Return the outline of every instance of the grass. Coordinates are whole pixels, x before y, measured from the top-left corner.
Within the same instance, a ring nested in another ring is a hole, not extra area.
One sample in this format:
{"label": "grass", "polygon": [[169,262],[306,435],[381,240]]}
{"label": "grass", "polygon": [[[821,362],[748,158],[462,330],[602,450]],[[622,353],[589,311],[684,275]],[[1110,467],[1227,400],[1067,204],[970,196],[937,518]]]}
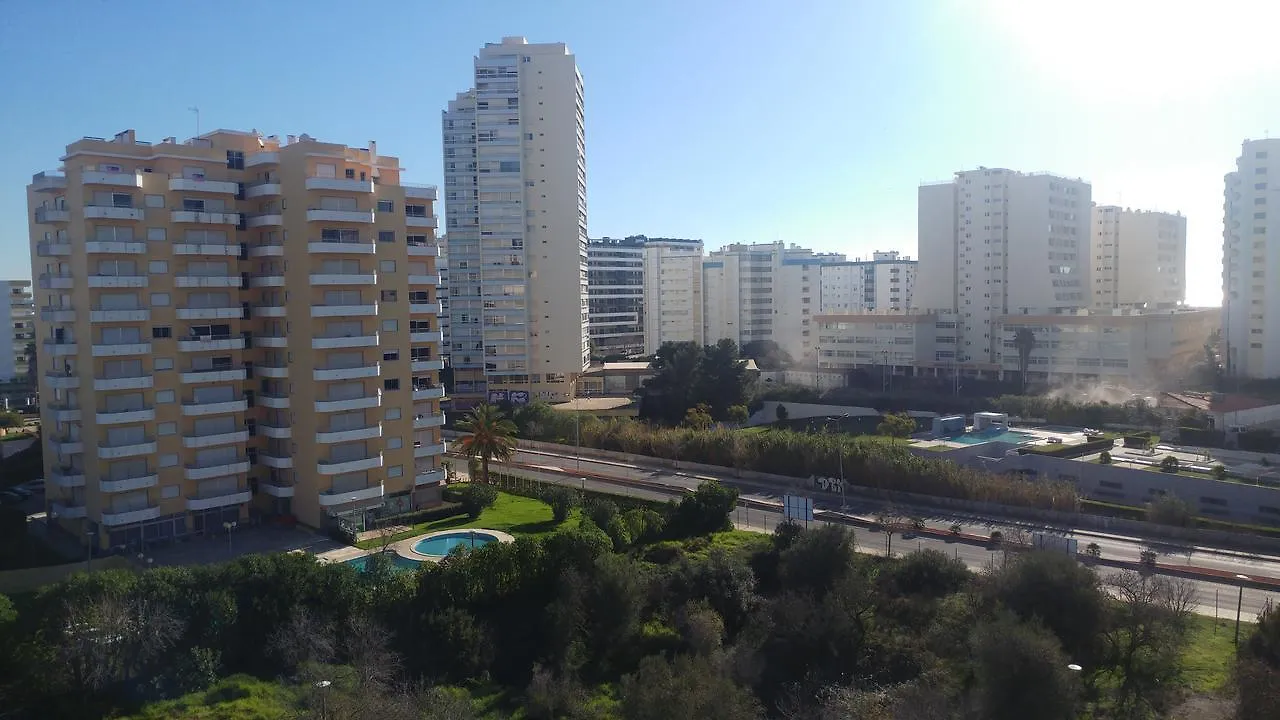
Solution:
{"label": "grass", "polygon": [[[1234,619],[1217,619],[1196,615],[1192,619],[1181,661],[1182,682],[1190,692],[1201,694],[1216,694],[1227,691],[1235,655],[1234,636]],[[1247,638],[1254,628],[1254,624],[1241,622],[1241,638]],[[1223,615],[1230,614],[1224,607]]]}
{"label": "grass", "polygon": [[[474,520],[464,513],[416,525],[410,530],[395,534],[389,542],[394,542],[421,534],[445,530],[473,528],[503,531],[515,536],[549,534],[563,527],[573,527],[579,522],[580,514],[576,511],[562,523],[555,522],[551,508],[546,502],[499,491],[495,504],[486,509]],[[357,543],[357,547],[364,549],[374,549],[382,546],[381,538],[371,538]]]}
{"label": "grass", "polygon": [[129,720],[170,720],[177,718],[184,720],[285,720],[299,717],[297,692],[279,683],[261,680],[245,675],[234,675],[221,680],[205,691],[192,693],[177,699],[148,705],[138,714],[129,716]]}

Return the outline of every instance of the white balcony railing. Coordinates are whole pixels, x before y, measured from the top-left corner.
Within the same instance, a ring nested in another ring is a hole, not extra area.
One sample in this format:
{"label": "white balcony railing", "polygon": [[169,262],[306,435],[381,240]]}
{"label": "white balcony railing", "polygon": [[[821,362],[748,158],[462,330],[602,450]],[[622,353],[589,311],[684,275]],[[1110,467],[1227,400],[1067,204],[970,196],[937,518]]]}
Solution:
{"label": "white balcony railing", "polygon": [[155,379],[151,374],[142,376],[132,376],[101,378],[94,378],[94,391],[102,391],[145,389],[153,387]]}
{"label": "white balcony railing", "polygon": [[242,350],[245,346],[245,339],[239,336],[235,337],[200,336],[178,339],[178,350],[185,352],[197,352],[227,350]]}
{"label": "white balcony railing", "polygon": [[292,438],[291,426],[277,426],[261,424],[258,427],[259,432],[264,436],[269,438],[284,439]]}
{"label": "white balcony railing", "polygon": [[323,475],[336,475],[374,469],[383,466],[383,460],[381,452],[369,457],[339,461],[321,460],[317,462],[317,472]]}
{"label": "white balcony railing", "polygon": [[243,368],[237,369],[191,369],[183,371],[180,375],[180,381],[184,384],[191,384],[221,382],[232,382],[243,381],[247,379],[247,370]]}
{"label": "white balcony railing", "polygon": [[279,212],[268,212],[255,215],[248,216],[245,223],[246,227],[251,229],[253,228],[283,226],[283,215]]}
{"label": "white balcony railing", "polygon": [[247,442],[249,438],[249,430],[238,430],[227,432],[211,433],[200,435],[183,436],[183,445],[187,448],[202,448],[233,444],[241,444]]}
{"label": "white balcony railing", "polygon": [[433,245],[410,243],[407,247],[408,255],[420,257],[438,257],[440,253],[440,249],[437,245]]}
{"label": "white balcony railing", "polygon": [[239,185],[235,182],[209,180],[200,178],[170,177],[169,182],[169,191],[176,191],[214,193],[236,195],[239,191]]}
{"label": "white balcony railing", "polygon": [[144,408],[132,410],[116,410],[100,411],[96,413],[96,422],[100,425],[107,425],[146,422],[152,421],[156,418],[154,408]]}
{"label": "white balcony railing", "polygon": [[382,428],[380,424],[366,427],[339,431],[320,431],[316,433],[315,439],[318,444],[329,444],[378,438],[382,436]]}
{"label": "white balcony railing", "polygon": [[81,421],[83,412],[82,408],[64,405],[53,404],[49,406],[49,412],[55,422],[63,423],[70,422],[77,422]]}
{"label": "white balcony railing", "polygon": [[80,387],[81,381],[78,375],[45,374],[45,383],[52,389],[61,390],[76,389]]}
{"label": "white balcony railing", "polygon": [[433,456],[444,455],[447,450],[447,444],[443,443],[421,445],[414,448],[414,454],[415,458],[428,457]]}
{"label": "white balcony railing", "polygon": [[312,222],[343,222],[369,224],[374,222],[374,210],[342,210],[320,209],[308,209],[306,213],[307,221]]}
{"label": "white balcony railing", "polygon": [[70,243],[57,243],[41,242],[37,244],[37,256],[42,257],[48,257],[67,256],[71,255],[72,247]]}
{"label": "white balcony railing", "polygon": [[76,318],[74,309],[70,307],[45,307],[40,309],[40,319],[46,322],[55,323],[74,322]]}
{"label": "white balcony railing", "polygon": [[50,476],[50,480],[56,487],[66,488],[83,487],[86,483],[86,478],[82,469],[67,467],[55,467]]}
{"label": "white balcony railing", "polygon": [[420,372],[439,371],[443,369],[444,361],[441,359],[433,360],[411,360],[411,372]]}
{"label": "white balcony railing", "polygon": [[51,437],[48,441],[49,447],[54,453],[63,455],[80,454],[84,452],[84,442],[80,439],[73,439],[65,437]]}
{"label": "white balcony railing", "polygon": [[84,218],[89,219],[99,219],[129,221],[142,221],[145,215],[144,210],[140,208],[88,205],[84,209]]}
{"label": "white balcony railing", "polygon": [[93,288],[143,288],[148,287],[149,281],[148,277],[144,275],[89,275],[87,279],[87,286]]}
{"label": "white balcony railing", "polygon": [[78,352],[78,343],[63,341],[59,342],[45,341],[42,346],[42,351],[45,356],[52,357],[62,357],[76,355]]}
{"label": "white balcony railing", "polygon": [[122,241],[88,241],[84,243],[85,254],[133,254],[138,255],[147,253],[147,246],[145,242]]}
{"label": "white balcony railing", "polygon": [[178,255],[211,256],[220,257],[240,257],[242,247],[238,244],[226,244],[206,243],[202,244],[184,243],[177,243],[172,246],[173,254]]}
{"label": "white balcony railing", "polygon": [[81,176],[82,184],[110,185],[108,186],[139,188],[143,187],[143,173],[84,170]]}
{"label": "white balcony railing", "polygon": [[156,454],[158,446],[155,440],[147,440],[142,442],[118,445],[99,445],[97,449],[99,458],[106,459],[115,459],[135,456]]}
{"label": "white balcony railing", "polygon": [[92,357],[116,357],[138,355],[150,355],[152,350],[151,343],[147,342],[131,343],[97,344],[92,345]]}
{"label": "white balcony railing", "polygon": [[150,320],[150,310],[142,308],[134,309],[94,309],[90,311],[90,322],[144,322]]}
{"label": "white balcony railing", "polygon": [[179,209],[173,209],[171,213],[171,222],[176,223],[225,225],[238,225],[240,221],[240,214],[235,212],[214,212]]}
{"label": "white balcony railing", "polygon": [[345,317],[376,316],[378,312],[378,304],[341,305],[311,305],[311,317]]}
{"label": "white balcony railing", "polygon": [[345,285],[374,285],[377,281],[377,273],[312,273],[310,277],[310,284],[314,286]]}
{"label": "white balcony railing", "polygon": [[436,274],[425,275],[411,274],[408,277],[408,283],[412,286],[437,286],[441,284],[440,275]]}
{"label": "white balcony railing", "polygon": [[407,216],[405,219],[406,226],[412,228],[436,228],[438,223],[436,217],[432,216]]}
{"label": "white balcony railing", "polygon": [[275,409],[288,409],[290,406],[290,399],[288,395],[268,394],[259,394],[258,399],[259,403],[264,407]]}
{"label": "white balcony railing", "polygon": [[55,502],[51,504],[51,512],[59,518],[72,519],[85,518],[87,515],[87,509],[85,505],[81,504],[67,504]]}
{"label": "white balcony railing", "polygon": [[324,190],[344,192],[371,193],[375,190],[373,180],[362,180],[342,178],[307,177],[303,183],[306,190]]}
{"label": "white balcony railing", "polygon": [[223,462],[206,465],[187,465],[184,469],[184,475],[186,479],[195,480],[214,478],[248,473],[250,469],[250,461],[246,458],[239,458],[229,462]]}
{"label": "white balcony railing", "polygon": [[357,398],[342,400],[318,400],[314,403],[315,411],[324,413],[373,408],[381,406],[381,392],[376,394]]}
{"label": "white balcony railing", "polygon": [[254,335],[254,343],[256,347],[275,348],[288,348],[288,337],[279,335]]}
{"label": "white balcony railing", "polygon": [[444,386],[437,386],[439,387],[417,388],[413,389],[413,401],[440,399],[444,397]]}
{"label": "white balcony railing", "polygon": [[269,181],[246,186],[245,191],[245,198],[250,199],[266,197],[278,196],[282,194],[282,189],[280,183],[275,181]]}
{"label": "white balcony railing", "polygon": [[439,427],[443,426],[446,420],[446,416],[442,413],[440,414],[425,414],[416,416],[413,425],[413,429],[426,429],[434,427]]}
{"label": "white balcony railing", "polygon": [[376,245],[372,242],[337,242],[313,241],[308,243],[308,252],[312,254],[376,254]]}
{"label": "white balcony railing", "polygon": [[432,331],[419,331],[410,333],[410,340],[414,343],[437,343],[442,342],[443,337],[442,332],[438,330]]}
{"label": "white balcony railing", "polygon": [[363,489],[339,492],[331,490],[319,492],[319,505],[326,507],[362,501],[373,500],[383,497],[384,491],[382,486],[378,484]]}
{"label": "white balcony railing", "polygon": [[161,511],[159,506],[131,510],[113,511],[104,511],[101,516],[101,524],[112,527],[131,524],[160,518]]}
{"label": "white balcony railing", "polygon": [[343,380],[378,377],[381,371],[379,362],[371,365],[354,367],[314,369],[312,378],[317,381],[326,381]]}
{"label": "white balcony railing", "polygon": [[442,303],[438,302],[410,303],[410,314],[435,315],[440,315],[442,312]]}
{"label": "white balcony railing", "polygon": [[250,490],[238,490],[234,492],[220,495],[203,497],[189,497],[186,502],[187,510],[192,511],[199,511],[208,509],[238,505],[249,502],[253,496]]}
{"label": "white balcony railing", "polygon": [[253,245],[248,248],[248,257],[275,257],[284,255],[284,244],[278,243],[266,243]]}
{"label": "white balcony railing", "polygon": [[287,365],[254,365],[255,374],[269,378],[287,378],[289,374]]}
{"label": "white balcony railing", "polygon": [[424,486],[435,485],[444,482],[446,475],[442,467],[415,474],[415,486]]}
{"label": "white balcony railing", "polygon": [[295,487],[291,484],[287,484],[283,481],[266,480],[259,483],[259,489],[268,495],[280,498],[292,498],[295,494]]}
{"label": "white balcony railing", "polygon": [[402,184],[405,197],[411,199],[437,200],[438,188],[432,185],[420,185]]}
{"label": "white balcony railing", "polygon": [[230,306],[226,307],[179,307],[175,309],[175,314],[178,319],[191,320],[236,319],[243,318],[243,308],[238,306]]}
{"label": "white balcony railing", "polygon": [[74,286],[74,278],[72,274],[68,272],[61,274],[42,273],[37,279],[38,285],[41,289],[72,289]]}
{"label": "white balcony railing", "polygon": [[374,333],[369,335],[334,337],[313,337],[311,344],[313,349],[356,348],[361,347],[376,347],[378,343],[378,335]]}
{"label": "white balcony railing", "polygon": [[260,453],[258,456],[258,463],[267,467],[279,469],[287,469],[294,467],[294,462],[292,457],[279,456]]}
{"label": "white balcony railing", "polygon": [[212,275],[208,276],[198,275],[176,275],[174,279],[175,286],[182,288],[240,288],[243,279],[238,275]]}
{"label": "white balcony railing", "polygon": [[129,492],[153,487],[158,484],[158,474],[151,473],[140,475],[114,479],[104,479],[99,481],[99,487],[104,492]]}
{"label": "white balcony railing", "polygon": [[239,412],[245,412],[248,408],[248,401],[244,399],[213,402],[183,402],[182,407],[182,415],[187,416],[198,416]]}
{"label": "white balcony railing", "polygon": [[258,152],[248,156],[245,162],[246,169],[263,165],[279,164],[279,151],[266,151],[264,152]]}

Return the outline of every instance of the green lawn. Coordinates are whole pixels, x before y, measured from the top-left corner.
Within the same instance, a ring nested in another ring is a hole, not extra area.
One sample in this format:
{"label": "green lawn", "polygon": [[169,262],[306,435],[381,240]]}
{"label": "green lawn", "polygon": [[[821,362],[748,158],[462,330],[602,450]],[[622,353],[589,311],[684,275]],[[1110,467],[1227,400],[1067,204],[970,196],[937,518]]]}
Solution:
{"label": "green lawn", "polygon": [[130,716],[130,720],[169,720],[176,717],[185,720],[285,720],[299,717],[300,698],[297,691],[280,683],[260,680],[247,675],[235,675],[221,680],[204,692],[193,693],[174,700],[149,705],[140,713]]}
{"label": "green lawn", "polygon": [[[1215,618],[1194,615],[1182,657],[1182,683],[1193,693],[1215,694],[1221,692],[1227,687],[1235,655],[1234,636],[1234,616],[1227,618],[1230,612],[1225,606],[1231,604],[1224,601],[1223,616],[1215,622]],[[1247,638],[1254,629],[1253,623],[1241,622],[1241,639]]]}
{"label": "green lawn", "polygon": [[[571,527],[576,525],[580,516],[576,509],[564,523],[555,523],[550,505],[539,500],[500,492],[494,505],[484,510],[477,519],[472,520],[464,513],[416,525],[411,530],[393,535],[392,542],[435,531],[466,528],[479,528],[503,531],[516,536],[548,534],[566,526]],[[372,538],[356,543],[361,549],[374,549],[383,545],[380,538]]]}

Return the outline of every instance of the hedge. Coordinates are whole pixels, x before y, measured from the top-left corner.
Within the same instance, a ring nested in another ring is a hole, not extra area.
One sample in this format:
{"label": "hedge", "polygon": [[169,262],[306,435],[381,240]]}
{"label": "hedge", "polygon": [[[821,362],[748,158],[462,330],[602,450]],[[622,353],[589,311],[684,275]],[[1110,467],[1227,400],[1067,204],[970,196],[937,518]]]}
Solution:
{"label": "hedge", "polygon": [[457,502],[445,502],[440,505],[433,507],[396,515],[383,516],[378,519],[379,524],[383,526],[399,525],[410,526],[454,516],[462,513],[461,504]]}
{"label": "hedge", "polygon": [[1073,445],[1038,445],[1030,447],[1019,448],[1018,453],[1024,455],[1035,455],[1068,459],[1114,449],[1114,439],[1104,438]]}
{"label": "hedge", "polygon": [[1217,448],[1223,447],[1225,443],[1225,432],[1221,430],[1180,427],[1178,429],[1180,443],[1188,445]]}

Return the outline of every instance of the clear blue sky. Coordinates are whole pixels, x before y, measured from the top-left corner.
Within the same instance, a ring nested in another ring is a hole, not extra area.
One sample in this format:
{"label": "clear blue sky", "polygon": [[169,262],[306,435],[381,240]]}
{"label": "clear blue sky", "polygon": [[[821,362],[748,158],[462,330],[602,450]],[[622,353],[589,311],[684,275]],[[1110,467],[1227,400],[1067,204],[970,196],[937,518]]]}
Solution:
{"label": "clear blue sky", "polygon": [[1189,216],[1191,302],[1220,302],[1222,175],[1232,169],[1241,139],[1280,131],[1280,54],[1268,53],[1279,12],[1268,4],[1212,3],[1188,11],[1145,2],[1046,3],[1008,0],[832,0],[786,3],[709,1],[585,2],[194,2],[123,0],[3,0],[0,27],[0,126],[8,145],[0,173],[0,278],[29,276],[24,186],[35,171],[54,168],[67,142],[135,127],[142,140],[194,134],[193,104],[201,106],[203,128],[256,128],[268,134],[300,134],[361,146],[372,138],[409,168],[408,181],[440,183],[440,111],[453,94],[468,87],[473,54],[485,42],[520,34],[535,42],[565,41],[576,55],[586,84],[589,219],[591,236],[641,234],[703,238],[709,244],[781,240],[857,256],[882,248],[916,253],[916,185],[980,165],[1060,172],[1092,181],[1095,200],[1183,212]]}

